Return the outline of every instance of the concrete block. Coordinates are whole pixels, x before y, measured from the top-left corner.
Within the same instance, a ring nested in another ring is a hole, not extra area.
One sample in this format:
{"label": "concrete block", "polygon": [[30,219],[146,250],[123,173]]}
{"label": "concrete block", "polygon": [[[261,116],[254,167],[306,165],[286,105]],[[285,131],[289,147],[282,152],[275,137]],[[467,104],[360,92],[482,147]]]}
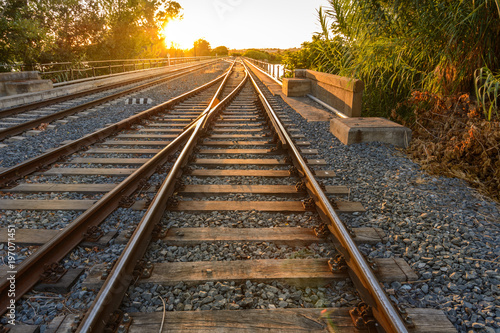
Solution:
{"label": "concrete block", "polygon": [[63,124],[63,125],[68,123],[68,120],[57,120],[56,123]]}
{"label": "concrete block", "polygon": [[309,79],[297,78],[283,78],[283,93],[288,97],[303,97],[311,92],[311,82]]}
{"label": "concrete block", "polygon": [[298,69],[294,71],[295,78],[308,79],[311,81],[311,95],[312,95],[350,117],[361,117],[362,101],[362,97],[364,89],[364,83],[360,80],[352,78],[343,77],[336,75],[309,70]]}
{"label": "concrete block", "polygon": [[12,81],[31,80],[37,80],[41,79],[38,72],[36,71],[25,71],[21,72],[10,72],[0,73],[0,82]]}
{"label": "concrete block", "polygon": [[294,76],[297,78],[306,78],[307,76],[307,70],[305,69],[298,69],[294,70]]}
{"label": "concrete block", "polygon": [[356,143],[373,142],[381,142],[391,144],[395,146],[405,148],[409,145],[411,138],[411,130],[401,125],[388,120],[384,118],[372,118],[359,117],[355,118],[347,118],[345,119],[337,118],[330,120],[330,132],[338,138],[343,143],[347,145]]}
{"label": "concrete block", "polygon": [[21,94],[37,92],[42,91],[49,90],[53,88],[53,84],[51,80],[29,80],[31,81],[7,82],[4,83],[5,89],[6,94],[9,96]]}

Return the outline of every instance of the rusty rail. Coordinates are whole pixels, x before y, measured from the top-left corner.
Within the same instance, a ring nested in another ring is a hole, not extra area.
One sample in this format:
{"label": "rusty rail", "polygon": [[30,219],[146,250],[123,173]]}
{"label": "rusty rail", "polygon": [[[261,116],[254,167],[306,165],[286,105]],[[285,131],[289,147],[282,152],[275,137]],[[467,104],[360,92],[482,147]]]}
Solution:
{"label": "rusty rail", "polygon": [[[46,264],[51,264],[60,260],[83,240],[83,235],[88,227],[100,224],[113,210],[117,208],[121,199],[135,192],[141,180],[155,172],[157,166],[165,162],[169,155],[176,151],[178,147],[188,139],[189,130],[174,140],[152,159],[142,166],[110,192],[105,195],[46,244],[40,247],[34,254],[30,256],[17,267],[16,282],[16,300],[30,290],[38,281]],[[0,173],[0,184],[4,184],[7,179],[16,179],[26,174],[37,170],[40,166],[57,161],[60,157],[74,152],[131,125],[160,112],[191,96],[196,94],[224,79],[223,75],[202,86],[148,110],[142,112],[118,123],[93,133],[87,136],[34,159],[25,162]],[[3,280],[0,284],[0,315],[6,311],[9,300],[7,295],[9,288],[9,280]]]}
{"label": "rusty rail", "polygon": [[[217,104],[217,100],[222,90],[222,83],[207,109],[203,112],[203,116],[194,124],[181,134],[181,136],[191,135],[177,160],[158,191],[149,207],[113,268],[86,315],[80,324],[77,332],[99,332],[103,331],[111,313],[117,309],[132,279],[131,275],[137,263],[143,256],[150,241],[153,228],[161,219],[166,207],[168,198],[173,194],[176,181],[193,150],[206,119],[212,117],[240,91],[248,78],[248,72],[245,78],[224,100]],[[230,74],[228,73],[223,83],[225,83]]]}
{"label": "rusty rail", "polygon": [[[142,90],[151,86],[165,82],[191,73],[203,67],[192,69],[186,72],[179,73],[132,88],[92,101],[58,112],[14,126],[0,131],[0,141],[11,136],[22,133],[27,130],[35,128],[43,123],[48,123],[71,115],[104,103],[111,100]],[[208,64],[204,66],[209,66]]]}
{"label": "rusty rail", "polygon": [[[292,157],[295,166],[306,180],[309,194],[314,198],[318,212],[329,228],[335,238],[335,245],[337,249],[343,256],[350,269],[349,274],[362,298],[372,309],[375,318],[379,324],[383,327],[386,332],[408,332],[401,318],[385,293],[364,257],[356,246],[343,222],[339,218],[324,192],[316,180],[313,174],[300,154],[279,118],[270,105],[267,105],[271,112],[267,113],[272,115],[272,122],[278,125],[277,132],[281,133],[280,140],[284,139],[289,152]],[[260,96],[265,99],[264,95],[251,74],[250,77],[252,83]]]}

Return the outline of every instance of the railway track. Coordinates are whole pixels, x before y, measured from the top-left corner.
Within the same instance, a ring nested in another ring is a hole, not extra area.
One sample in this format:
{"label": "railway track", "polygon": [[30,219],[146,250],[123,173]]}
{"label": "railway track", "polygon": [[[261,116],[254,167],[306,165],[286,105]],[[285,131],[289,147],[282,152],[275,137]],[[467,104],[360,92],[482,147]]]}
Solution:
{"label": "railway track", "polygon": [[[103,130],[93,136],[61,148],[66,158],[46,170],[38,169],[60,159],[56,152],[39,159],[37,167],[33,163],[0,173],[0,182],[14,187],[2,190],[0,209],[36,211],[80,210],[79,216],[61,231],[46,230],[48,242],[41,241],[43,232],[25,237],[37,240],[41,246],[18,267],[17,289],[26,294],[37,282],[42,274],[55,278],[64,265],[55,266],[44,273],[44,265],[64,260],[79,243],[97,253],[112,237],[114,245],[125,244],[120,256],[114,263],[107,260],[91,269],[83,283],[76,285],[83,291],[99,291],[84,317],[67,316],[59,325],[59,332],[69,329],[84,332],[99,332],[112,327],[120,332],[155,331],[163,327],[165,332],[235,332],[302,332],[353,331],[382,329],[388,332],[407,332],[405,324],[417,332],[440,331],[422,322],[432,323],[440,316],[431,312],[416,327],[407,316],[405,323],[378,283],[415,279],[404,260],[378,260],[369,264],[358,251],[355,243],[377,243],[383,241],[383,232],[373,228],[347,228],[337,214],[363,211],[362,204],[345,200],[349,188],[341,186],[323,186],[316,179],[327,179],[336,175],[332,170],[325,170],[326,163],[280,110],[279,105],[241,63],[236,63],[228,75],[163,105]],[[138,219],[133,224],[118,226],[118,237],[107,218],[120,205],[120,215],[133,215]],[[7,301],[8,282],[0,284],[1,303]],[[71,288],[71,279],[63,277],[59,283]],[[30,173],[23,183],[14,184],[10,182]],[[50,284],[42,283],[42,290],[55,290]],[[86,183],[76,184],[74,177],[84,177]],[[358,293],[346,283],[350,277]],[[80,151],[81,146],[89,146],[88,151]],[[29,196],[38,192],[37,201]],[[365,302],[352,309],[359,300]],[[77,277],[81,270],[71,273]],[[342,297],[349,294],[347,303]]]}
{"label": "railway track", "polygon": [[0,141],[2,141],[30,130],[44,130],[51,122],[72,116],[80,112],[94,108],[100,105],[137,92],[195,72],[206,67],[215,64],[214,60],[206,63],[192,65],[172,70],[159,77],[155,75],[127,80],[117,83],[104,85],[97,88],[53,98],[29,104],[25,104],[15,107],[0,110]]}

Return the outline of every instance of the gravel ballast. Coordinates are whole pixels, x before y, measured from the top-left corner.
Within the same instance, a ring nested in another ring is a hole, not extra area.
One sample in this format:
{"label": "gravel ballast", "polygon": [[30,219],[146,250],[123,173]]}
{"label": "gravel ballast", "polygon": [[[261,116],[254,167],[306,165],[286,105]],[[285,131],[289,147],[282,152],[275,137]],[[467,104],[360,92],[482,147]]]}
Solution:
{"label": "gravel ballast", "polygon": [[[387,243],[359,246],[362,252],[373,258],[403,257],[419,277],[419,281],[386,283],[384,287],[392,300],[400,306],[441,309],[460,332],[475,332],[500,333],[500,268],[499,205],[480,195],[460,180],[428,175],[398,150],[391,146],[377,143],[345,146],[330,134],[328,122],[308,122],[278,98],[285,112],[311,143],[311,148],[320,150],[319,158],[327,160],[327,165],[318,169],[335,170],[337,178],[321,180],[327,185],[344,185],[350,188],[349,200],[362,202],[367,212],[340,216],[346,224],[355,227],[377,227],[386,231]],[[350,281],[340,281],[327,288],[299,288],[276,282],[268,283],[219,281],[190,286],[182,283],[169,287],[149,283],[131,286],[121,308],[128,312],[160,312],[164,309],[162,299],[166,302],[166,311],[265,309],[305,307],[352,307],[360,301]],[[241,260],[245,257],[258,258],[282,258],[323,257],[332,256],[330,247],[321,244],[314,245],[304,251],[290,247],[282,252],[280,247],[271,243],[249,244],[244,242],[204,244],[190,247],[171,247],[159,242],[153,242],[148,251],[149,260],[157,261]],[[257,212],[215,212],[194,214],[166,211],[162,221],[163,227],[222,227],[245,228],[270,227],[316,227],[321,223],[316,213],[289,214]],[[88,308],[96,294],[81,288],[84,274],[68,296],[52,295],[52,299],[32,297],[23,302],[17,309],[22,319],[29,323],[46,325],[58,312],[78,312]],[[92,249],[78,248],[65,259],[65,267],[90,267],[97,263],[110,262],[117,258],[124,246],[116,244],[102,252]],[[112,214],[104,224],[106,229],[128,230],[140,220],[142,213],[123,210]],[[11,212],[8,218],[2,217],[2,223],[7,224],[16,219],[26,219],[28,213]],[[47,217],[48,212],[44,212],[46,222],[63,227],[64,223]],[[208,179],[192,177],[192,184],[206,184]],[[247,184],[247,178],[234,178],[235,183]],[[241,248],[236,255],[231,251],[225,251],[228,247]],[[61,217],[65,212],[53,212]],[[59,139],[50,141],[56,145]]]}
{"label": "gravel ballast", "polygon": [[[51,148],[56,148],[63,142],[67,140],[75,140],[106,126],[111,123],[115,123],[154,106],[162,103],[174,97],[178,96],[214,79],[224,72],[222,71],[229,66],[225,63],[217,68],[221,70],[214,71],[210,67],[160,85],[152,87],[124,98],[110,102],[96,108],[97,110],[86,115],[78,114],[74,114],[79,118],[70,120],[65,124],[57,124],[56,128],[43,131],[39,134],[34,136],[25,136],[24,140],[15,142],[11,142],[5,147],[0,148],[0,155],[2,158],[0,161],[0,167],[10,167],[41,154]],[[153,104],[125,104],[126,98],[149,98],[153,100]]]}
{"label": "gravel ballast", "polygon": [[459,332],[477,332],[500,333],[500,215],[498,203],[479,194],[462,180],[428,175],[398,149],[390,145],[378,143],[366,143],[347,146],[343,144],[329,132],[329,122],[308,122],[285,103],[281,98],[276,98],[286,113],[311,143],[311,148],[317,149],[328,164],[325,168],[333,169],[337,174],[337,178],[321,180],[330,186],[340,184],[350,187],[350,201],[360,201],[368,211],[342,219],[353,227],[367,226],[383,228],[388,236],[388,243],[360,248],[371,257],[403,257],[420,277],[418,282],[385,284],[386,289],[396,303],[404,307],[434,308],[443,310]]}

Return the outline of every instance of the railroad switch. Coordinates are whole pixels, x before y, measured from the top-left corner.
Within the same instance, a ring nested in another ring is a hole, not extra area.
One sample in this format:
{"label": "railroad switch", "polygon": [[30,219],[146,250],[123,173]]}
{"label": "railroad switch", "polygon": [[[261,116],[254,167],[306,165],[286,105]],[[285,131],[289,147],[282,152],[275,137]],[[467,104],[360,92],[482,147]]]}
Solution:
{"label": "railroad switch", "polygon": [[67,271],[60,263],[54,263],[50,264],[45,264],[43,273],[41,275],[41,281],[45,283],[48,283],[53,284],[58,282],[64,275]]}
{"label": "railroad switch", "polygon": [[344,257],[339,254],[338,254],[333,258],[331,258],[328,262],[329,267],[332,272],[333,273],[337,273],[342,271],[347,271],[348,267]]}
{"label": "railroad switch", "polygon": [[374,332],[376,331],[376,327],[378,324],[375,319],[371,308],[367,303],[361,302],[353,309],[349,311],[351,317],[356,328],[361,329],[367,329]]}
{"label": "railroad switch", "polygon": [[188,159],[188,163],[195,163],[197,159],[195,155],[190,155]]}
{"label": "railroad switch", "polygon": [[284,158],[284,163],[289,164],[291,164],[293,162],[291,157],[287,156]]}
{"label": "railroad switch", "polygon": [[89,226],[83,236],[86,242],[97,242],[104,234],[104,233],[101,227],[97,226]]}

